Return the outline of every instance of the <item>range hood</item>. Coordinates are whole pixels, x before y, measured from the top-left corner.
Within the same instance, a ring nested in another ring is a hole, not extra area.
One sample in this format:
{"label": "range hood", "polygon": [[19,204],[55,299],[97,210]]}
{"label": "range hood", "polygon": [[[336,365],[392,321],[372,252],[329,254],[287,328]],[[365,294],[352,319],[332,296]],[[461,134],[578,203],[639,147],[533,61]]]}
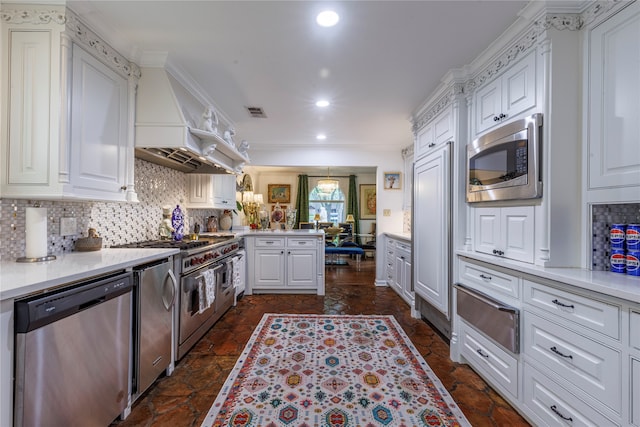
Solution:
{"label": "range hood", "polygon": [[249,161],[247,154],[239,152],[233,142],[228,142],[215,132],[208,132],[197,128],[206,106],[163,68],[142,68],[137,90],[135,136],[135,154],[138,158],[187,173],[206,173],[210,174],[241,173],[243,168]]}

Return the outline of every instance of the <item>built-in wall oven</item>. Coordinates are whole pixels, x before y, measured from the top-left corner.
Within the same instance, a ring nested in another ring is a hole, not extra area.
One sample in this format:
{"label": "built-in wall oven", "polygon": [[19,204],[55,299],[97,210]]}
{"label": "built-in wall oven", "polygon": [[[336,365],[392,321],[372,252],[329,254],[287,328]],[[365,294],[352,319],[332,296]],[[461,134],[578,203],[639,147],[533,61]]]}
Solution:
{"label": "built-in wall oven", "polygon": [[504,125],[478,138],[467,146],[467,185],[466,198],[467,202],[484,202],[508,200],[516,200],[538,198],[542,196],[541,161],[541,136],[542,114],[535,114],[528,117]]}

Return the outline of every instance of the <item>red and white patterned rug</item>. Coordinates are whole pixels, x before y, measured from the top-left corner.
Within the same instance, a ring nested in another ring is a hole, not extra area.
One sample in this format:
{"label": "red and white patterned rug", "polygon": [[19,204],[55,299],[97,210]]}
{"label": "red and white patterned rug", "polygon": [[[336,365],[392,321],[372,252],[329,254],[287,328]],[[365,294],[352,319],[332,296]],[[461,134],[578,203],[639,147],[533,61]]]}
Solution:
{"label": "red and white patterned rug", "polygon": [[325,426],[329,427],[356,426],[470,426],[460,409],[410,341],[393,316],[309,315],[265,314],[226,381],[204,421],[202,426],[253,426],[257,427],[294,426]]}

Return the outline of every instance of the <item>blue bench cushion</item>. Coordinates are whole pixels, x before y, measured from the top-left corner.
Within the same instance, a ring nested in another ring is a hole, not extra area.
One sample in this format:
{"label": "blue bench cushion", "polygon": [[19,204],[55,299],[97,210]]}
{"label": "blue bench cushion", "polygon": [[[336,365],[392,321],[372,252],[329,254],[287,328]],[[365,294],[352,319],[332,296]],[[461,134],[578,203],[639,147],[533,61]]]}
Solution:
{"label": "blue bench cushion", "polygon": [[348,255],[353,254],[358,255],[362,255],[364,254],[364,250],[362,248],[358,247],[336,247],[328,246],[326,247],[325,248],[325,254],[346,254]]}

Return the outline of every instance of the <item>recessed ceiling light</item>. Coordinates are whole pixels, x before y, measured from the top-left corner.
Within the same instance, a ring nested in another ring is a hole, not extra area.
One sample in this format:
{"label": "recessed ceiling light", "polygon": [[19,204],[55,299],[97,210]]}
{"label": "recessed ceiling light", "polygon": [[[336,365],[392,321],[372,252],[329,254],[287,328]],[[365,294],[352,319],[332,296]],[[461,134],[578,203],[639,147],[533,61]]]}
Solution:
{"label": "recessed ceiling light", "polygon": [[326,140],[326,138],[327,138],[325,134],[318,134],[316,137],[316,139],[321,140]]}
{"label": "recessed ceiling light", "polygon": [[331,103],[327,100],[319,100],[316,102],[316,106],[319,107],[328,107],[330,104]]}
{"label": "recessed ceiling light", "polygon": [[339,20],[339,16],[336,12],[329,10],[322,12],[318,14],[316,20],[319,25],[325,27],[329,27],[333,26],[337,24]]}

